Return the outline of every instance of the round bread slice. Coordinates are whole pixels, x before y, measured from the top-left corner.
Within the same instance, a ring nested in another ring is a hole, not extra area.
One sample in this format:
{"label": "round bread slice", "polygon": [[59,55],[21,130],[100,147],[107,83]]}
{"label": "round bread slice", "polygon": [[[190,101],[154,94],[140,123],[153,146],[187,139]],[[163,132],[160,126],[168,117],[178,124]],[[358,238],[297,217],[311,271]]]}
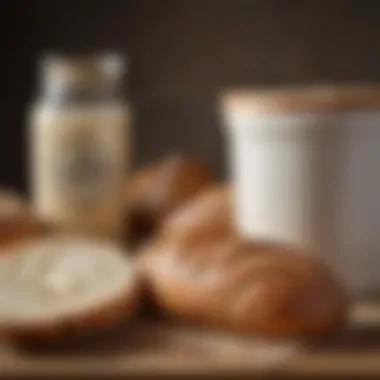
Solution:
{"label": "round bread slice", "polygon": [[139,283],[133,263],[119,247],[93,241],[55,237],[27,244],[0,256],[0,335],[22,342],[53,340],[63,337],[82,335],[114,327],[122,321],[132,316],[138,304],[139,290]]}
{"label": "round bread slice", "polygon": [[343,326],[346,320],[348,303],[345,293],[333,275],[323,264],[292,249],[265,243],[261,244],[230,238],[219,237],[207,239],[164,239],[153,244],[142,253],[140,265],[153,300],[156,305],[167,314],[183,320],[249,333],[263,334],[269,336],[285,336],[308,335],[331,332]]}

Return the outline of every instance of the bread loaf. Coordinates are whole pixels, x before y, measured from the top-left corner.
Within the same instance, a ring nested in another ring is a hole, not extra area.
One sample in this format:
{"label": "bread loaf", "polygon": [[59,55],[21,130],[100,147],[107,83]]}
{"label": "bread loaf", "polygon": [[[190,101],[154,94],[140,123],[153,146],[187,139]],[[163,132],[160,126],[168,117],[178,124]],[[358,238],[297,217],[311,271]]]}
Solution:
{"label": "bread loaf", "polygon": [[40,237],[48,232],[48,227],[41,221],[33,215],[26,202],[20,195],[13,191],[2,187],[0,190],[0,251],[10,246],[24,242],[28,240]]}
{"label": "bread loaf", "polygon": [[159,232],[160,237],[175,238],[181,239],[193,237],[195,238],[203,236],[209,237],[214,236],[224,236],[234,234],[235,229],[233,213],[231,187],[227,184],[219,184],[206,189],[169,215],[163,222]]}
{"label": "bread loaf", "polygon": [[52,341],[63,338],[84,335],[113,327],[125,319],[131,317],[138,304],[139,282],[132,263],[119,248],[104,243],[65,238],[51,238],[23,245],[6,255],[0,256],[0,335],[22,343]]}
{"label": "bread loaf", "polygon": [[208,238],[203,237],[199,239],[164,239],[147,247],[141,257],[141,268],[155,304],[168,315],[184,320],[243,332],[275,336],[289,336],[315,334],[329,332],[341,327],[345,322],[347,310],[347,299],[339,284],[331,273],[320,263],[304,256],[291,249],[268,244],[262,244],[240,241],[235,238]]}
{"label": "bread loaf", "polygon": [[137,239],[149,237],[158,227],[164,218],[175,209],[210,184],[213,178],[211,171],[207,165],[201,161],[190,157],[176,156],[170,156],[158,162],[144,168],[133,176],[132,180],[128,182],[126,192],[129,205],[131,235]]}

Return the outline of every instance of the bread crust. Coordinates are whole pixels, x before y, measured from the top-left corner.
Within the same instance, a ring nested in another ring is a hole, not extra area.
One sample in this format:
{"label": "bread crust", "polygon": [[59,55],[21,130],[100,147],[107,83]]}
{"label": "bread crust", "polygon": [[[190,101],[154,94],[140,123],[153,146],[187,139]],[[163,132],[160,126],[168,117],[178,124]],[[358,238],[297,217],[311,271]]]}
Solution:
{"label": "bread crust", "polygon": [[4,252],[4,248],[8,248],[13,245],[23,243],[34,238],[47,235],[54,229],[34,216],[32,213],[26,202],[22,196],[11,190],[3,188],[0,191],[0,248],[1,252]]}
{"label": "bread crust", "polygon": [[165,219],[158,233],[160,237],[184,239],[188,239],[192,237],[196,239],[204,235],[207,237],[216,236],[229,236],[234,234],[235,226],[233,212],[233,203],[232,190],[229,184],[221,183],[210,187],[204,190],[176,210]]}
{"label": "bread crust", "polygon": [[210,185],[213,179],[213,174],[209,167],[203,162],[197,158],[173,155],[166,157],[159,161],[143,168],[134,175],[131,180],[127,182],[127,199],[132,239],[139,240],[150,237],[159,227],[164,218],[185,202],[205,188]]}
{"label": "bread crust", "polygon": [[322,264],[291,249],[268,244],[260,244],[242,241],[232,237],[228,238],[189,240],[162,240],[146,247],[141,257],[140,268],[145,277],[152,298],[157,306],[167,315],[184,320],[251,334],[260,334],[277,337],[319,334],[334,331],[345,325],[348,305],[347,297],[336,279]]}

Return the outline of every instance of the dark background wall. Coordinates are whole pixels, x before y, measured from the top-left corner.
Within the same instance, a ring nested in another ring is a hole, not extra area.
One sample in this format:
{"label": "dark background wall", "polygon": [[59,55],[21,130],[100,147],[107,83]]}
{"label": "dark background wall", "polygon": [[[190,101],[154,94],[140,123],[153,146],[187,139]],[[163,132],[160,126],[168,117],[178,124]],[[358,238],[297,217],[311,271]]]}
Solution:
{"label": "dark background wall", "polygon": [[2,34],[2,56],[0,64],[2,125],[0,131],[0,180],[21,189],[26,187],[25,121],[28,104],[36,92],[36,60],[41,52],[72,49],[114,49],[129,53],[130,58],[129,93],[136,111],[135,130],[135,164],[139,165],[170,151],[177,151],[200,154],[222,174],[224,169],[224,145],[216,108],[216,96],[221,89],[232,86],[298,84],[314,82],[357,82],[380,80],[380,3],[376,1],[338,0],[118,0],[89,1],[9,0],[4,3],[0,16],[0,21],[5,30]]}

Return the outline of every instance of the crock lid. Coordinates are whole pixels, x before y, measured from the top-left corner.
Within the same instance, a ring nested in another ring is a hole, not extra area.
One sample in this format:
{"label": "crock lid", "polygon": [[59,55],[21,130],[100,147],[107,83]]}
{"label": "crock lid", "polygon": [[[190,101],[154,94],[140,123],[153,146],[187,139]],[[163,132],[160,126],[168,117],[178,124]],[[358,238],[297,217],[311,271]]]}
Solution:
{"label": "crock lid", "polygon": [[380,109],[380,85],[359,85],[327,86],[322,85],[314,86],[293,88],[253,90],[255,89],[241,89],[227,91],[221,97],[221,105],[223,110],[236,112],[241,111],[246,111],[261,114],[312,113],[324,113],[345,111],[366,110],[371,110]]}

